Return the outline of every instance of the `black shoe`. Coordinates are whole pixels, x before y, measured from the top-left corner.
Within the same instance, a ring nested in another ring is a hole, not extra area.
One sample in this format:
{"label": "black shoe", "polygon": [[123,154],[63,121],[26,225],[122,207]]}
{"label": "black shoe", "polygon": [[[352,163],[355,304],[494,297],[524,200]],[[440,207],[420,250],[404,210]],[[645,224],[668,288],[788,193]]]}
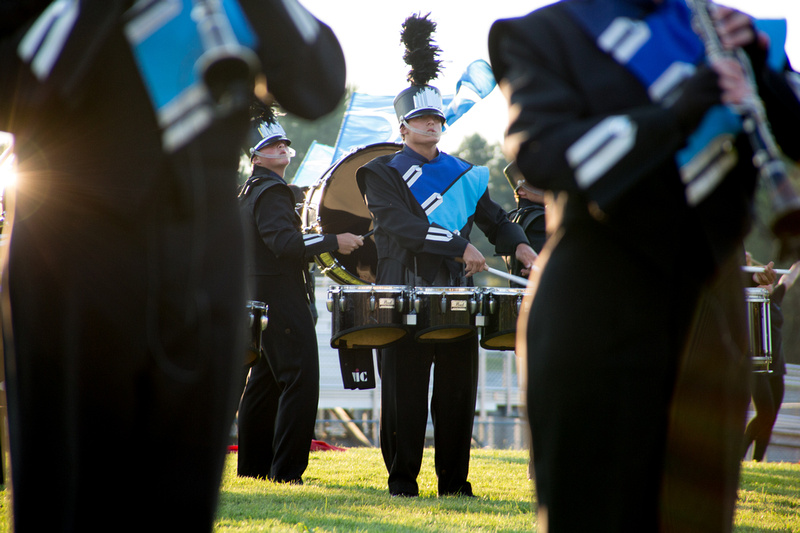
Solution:
{"label": "black shoe", "polygon": [[396,492],[390,492],[391,497],[403,497],[412,498],[420,496],[418,495],[420,494],[416,493],[405,491],[400,491]]}
{"label": "black shoe", "polygon": [[284,479],[283,479],[274,478],[270,480],[276,483],[282,483],[294,485],[303,485],[303,482],[302,478]]}
{"label": "black shoe", "polygon": [[467,482],[460,487],[454,491],[444,491],[439,493],[439,497],[446,496],[451,496],[468,497],[473,498],[475,497],[472,491],[471,483]]}

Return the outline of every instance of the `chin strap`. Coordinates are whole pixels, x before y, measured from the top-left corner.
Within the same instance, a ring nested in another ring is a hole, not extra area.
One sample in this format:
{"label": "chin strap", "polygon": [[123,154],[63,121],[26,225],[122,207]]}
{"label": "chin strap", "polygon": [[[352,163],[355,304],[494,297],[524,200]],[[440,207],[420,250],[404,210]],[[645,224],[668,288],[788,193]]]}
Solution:
{"label": "chin strap", "polygon": [[287,152],[284,154],[268,154],[258,151],[251,149],[251,156],[256,155],[263,158],[272,159],[281,159],[287,157],[291,159],[296,156],[296,151],[290,147],[287,147]]}
{"label": "chin strap", "polygon": [[435,133],[426,131],[410,126],[408,122],[404,119],[400,122],[407,128],[413,132],[421,135],[433,137],[439,140],[444,133],[444,131]]}

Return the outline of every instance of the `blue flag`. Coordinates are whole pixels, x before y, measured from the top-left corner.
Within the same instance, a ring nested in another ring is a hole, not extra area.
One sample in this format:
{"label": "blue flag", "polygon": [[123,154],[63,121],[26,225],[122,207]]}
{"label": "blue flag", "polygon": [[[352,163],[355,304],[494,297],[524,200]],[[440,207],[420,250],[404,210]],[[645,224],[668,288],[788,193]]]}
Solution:
{"label": "blue flag", "polygon": [[311,187],[324,174],[333,163],[334,148],[330,146],[313,141],[294,176],[292,183],[300,187]]}
{"label": "blue flag", "polygon": [[393,105],[394,96],[378,96],[359,93],[352,93],[335,146],[334,161],[338,160],[352,149],[382,142],[400,142],[400,138],[395,111]]}
{"label": "blue flag", "polygon": [[496,86],[496,81],[490,65],[485,60],[476,60],[468,66],[457,83],[455,95],[445,109],[444,113],[447,124],[451,125],[473,107],[476,102],[488,96]]}
{"label": "blue flag", "polygon": [[[401,142],[397,118],[393,104],[394,96],[379,96],[360,93],[353,93],[346,111],[335,147],[334,162],[353,149],[381,142]],[[443,96],[444,113],[447,121],[447,125],[451,125],[478,101],[486,97],[494,88],[496,83],[488,63],[478,59],[469,65],[457,83],[455,96]]]}

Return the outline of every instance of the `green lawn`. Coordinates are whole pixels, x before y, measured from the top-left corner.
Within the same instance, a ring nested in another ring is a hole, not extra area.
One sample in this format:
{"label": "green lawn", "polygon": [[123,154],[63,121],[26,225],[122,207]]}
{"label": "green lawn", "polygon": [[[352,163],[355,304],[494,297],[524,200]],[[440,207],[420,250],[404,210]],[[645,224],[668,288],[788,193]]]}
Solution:
{"label": "green lawn", "polygon": [[[470,479],[479,498],[437,497],[432,449],[426,450],[420,481],[421,498],[391,498],[386,489],[386,475],[378,448],[351,448],[344,452],[312,452],[302,487],[236,477],[236,454],[229,455],[221,489],[221,497],[215,532],[389,532],[447,532],[482,531],[501,532],[536,531],[536,517],[532,509],[532,487],[526,476],[528,454],[523,451],[476,449],[472,452]],[[736,517],[736,532],[800,533],[800,464],[744,462],[739,501]],[[0,533],[8,531],[8,492],[4,490],[1,498]]]}

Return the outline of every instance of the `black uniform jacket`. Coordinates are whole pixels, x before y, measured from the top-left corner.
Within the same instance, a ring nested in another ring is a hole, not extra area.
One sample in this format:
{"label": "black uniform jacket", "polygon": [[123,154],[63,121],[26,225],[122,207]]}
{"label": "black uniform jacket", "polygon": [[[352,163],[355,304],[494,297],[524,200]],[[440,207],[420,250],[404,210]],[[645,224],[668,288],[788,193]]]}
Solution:
{"label": "black uniform jacket", "polygon": [[[708,274],[736,248],[749,227],[755,180],[751,147],[742,134],[735,141],[739,161],[718,187],[698,205],[688,206],[674,155],[686,142],[672,109],[652,102],[644,86],[624,67],[598,48],[593,39],[572,18],[563,3],[556,3],[519,18],[496,21],[490,30],[489,45],[492,68],[503,92],[520,113],[510,122],[507,141],[526,180],[538,188],[568,192],[569,197],[564,214],[563,225],[602,223],[617,234],[617,238],[644,256],[655,267],[668,271],[690,258],[700,274]],[[626,117],[636,135],[631,150],[588,187],[580,187],[566,156],[568,149],[602,121],[614,116]],[[778,141],[793,160],[800,156],[800,143],[785,143],[800,120],[800,106],[783,73],[759,67],[756,79]]]}
{"label": "black uniform jacket", "polygon": [[545,206],[525,199],[520,199],[519,204],[519,208],[509,214],[511,220],[520,225],[523,229],[534,251],[540,253],[546,239],[545,212]]}
{"label": "black uniform jacket", "polygon": [[[468,243],[473,224],[477,224],[494,246],[498,254],[513,255],[517,245],[528,241],[520,227],[509,221],[504,210],[491,199],[487,189],[477,202],[474,213],[459,232],[451,232],[429,222],[425,212],[397,171],[386,164],[395,156],[392,154],[376,158],[357,170],[357,180],[361,191],[374,218],[375,238],[378,254],[378,268],[376,282],[380,284],[405,284],[407,270],[431,283],[442,267],[446,267],[454,278],[458,278],[464,267],[454,259],[462,257]],[[427,161],[418,154],[414,154],[422,164]],[[412,152],[408,147],[403,149]]]}
{"label": "black uniform jacket", "polygon": [[295,201],[293,193],[284,180],[273,172],[262,167],[256,166],[250,179],[243,185],[240,195],[240,199],[246,233],[253,259],[250,263],[251,274],[258,276],[296,273],[305,270],[315,255],[336,250],[338,246],[337,237],[333,235],[311,234],[303,235],[301,231],[301,221],[295,209]]}

